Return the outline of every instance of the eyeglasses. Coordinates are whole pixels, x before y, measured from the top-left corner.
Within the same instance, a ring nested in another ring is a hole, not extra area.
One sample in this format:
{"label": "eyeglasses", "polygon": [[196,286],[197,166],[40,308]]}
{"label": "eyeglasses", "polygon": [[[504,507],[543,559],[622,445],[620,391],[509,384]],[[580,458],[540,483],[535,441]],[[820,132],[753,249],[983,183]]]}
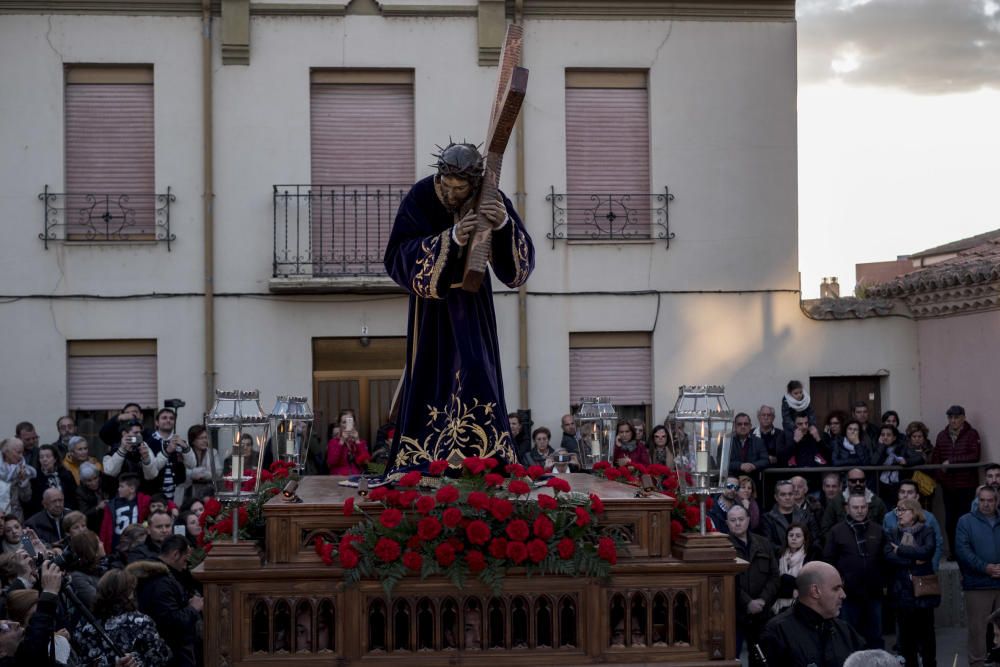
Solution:
{"label": "eyeglasses", "polygon": [[724,488],[727,490],[736,490],[740,489],[739,484],[727,483]]}
{"label": "eyeglasses", "polygon": [[913,512],[913,510],[909,508],[900,508],[896,507],[894,511],[896,515],[900,515],[904,513],[905,512]]}
{"label": "eyeglasses", "polygon": [[848,482],[852,484],[864,484],[865,482],[865,478],[848,478]]}

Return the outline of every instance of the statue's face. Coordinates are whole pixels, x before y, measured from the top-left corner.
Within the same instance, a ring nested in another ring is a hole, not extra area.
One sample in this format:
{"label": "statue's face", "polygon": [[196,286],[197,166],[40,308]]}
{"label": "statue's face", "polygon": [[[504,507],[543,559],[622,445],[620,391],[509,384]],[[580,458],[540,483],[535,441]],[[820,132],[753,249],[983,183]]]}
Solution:
{"label": "statue's face", "polygon": [[444,205],[450,210],[458,209],[472,194],[472,184],[467,180],[459,177],[451,176],[442,176],[438,178],[438,183]]}

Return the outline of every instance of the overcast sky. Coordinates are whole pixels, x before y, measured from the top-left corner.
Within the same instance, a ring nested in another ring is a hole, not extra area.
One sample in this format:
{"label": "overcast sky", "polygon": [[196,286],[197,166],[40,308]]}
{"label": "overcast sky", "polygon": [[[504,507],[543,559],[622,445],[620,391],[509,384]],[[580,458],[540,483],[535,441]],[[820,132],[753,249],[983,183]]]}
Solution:
{"label": "overcast sky", "polygon": [[804,297],[816,297],[823,276],[838,276],[845,295],[854,288],[854,263],[886,260],[1000,227],[1000,0],[798,0],[798,74],[800,267]]}

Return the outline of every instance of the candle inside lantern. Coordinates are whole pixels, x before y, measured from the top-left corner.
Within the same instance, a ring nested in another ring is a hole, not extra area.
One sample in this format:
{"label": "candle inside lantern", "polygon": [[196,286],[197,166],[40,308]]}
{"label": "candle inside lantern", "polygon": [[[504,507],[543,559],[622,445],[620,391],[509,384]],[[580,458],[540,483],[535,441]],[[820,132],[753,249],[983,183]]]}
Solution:
{"label": "candle inside lantern", "polygon": [[286,454],[288,457],[292,457],[296,455],[295,439],[296,437],[293,422],[289,421],[286,427]]}
{"label": "candle inside lantern", "polygon": [[238,483],[242,482],[244,467],[244,458],[240,450],[236,450],[232,458],[232,473],[234,480]]}
{"label": "candle inside lantern", "polygon": [[696,472],[703,473],[708,472],[709,462],[708,441],[705,436],[705,422],[701,422],[700,429],[700,434],[696,441]]}

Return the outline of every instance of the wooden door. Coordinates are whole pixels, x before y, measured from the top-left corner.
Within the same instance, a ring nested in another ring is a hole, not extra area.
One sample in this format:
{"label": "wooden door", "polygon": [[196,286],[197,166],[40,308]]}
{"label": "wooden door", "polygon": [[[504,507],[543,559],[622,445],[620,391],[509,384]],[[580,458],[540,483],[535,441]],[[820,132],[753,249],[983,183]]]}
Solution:
{"label": "wooden door", "polygon": [[869,421],[874,424],[880,423],[882,408],[880,389],[880,376],[841,376],[837,377],[810,377],[810,387],[811,403],[816,413],[818,423],[821,429],[829,414],[834,411],[841,410],[851,416],[853,404],[857,401],[865,401],[869,407]]}

